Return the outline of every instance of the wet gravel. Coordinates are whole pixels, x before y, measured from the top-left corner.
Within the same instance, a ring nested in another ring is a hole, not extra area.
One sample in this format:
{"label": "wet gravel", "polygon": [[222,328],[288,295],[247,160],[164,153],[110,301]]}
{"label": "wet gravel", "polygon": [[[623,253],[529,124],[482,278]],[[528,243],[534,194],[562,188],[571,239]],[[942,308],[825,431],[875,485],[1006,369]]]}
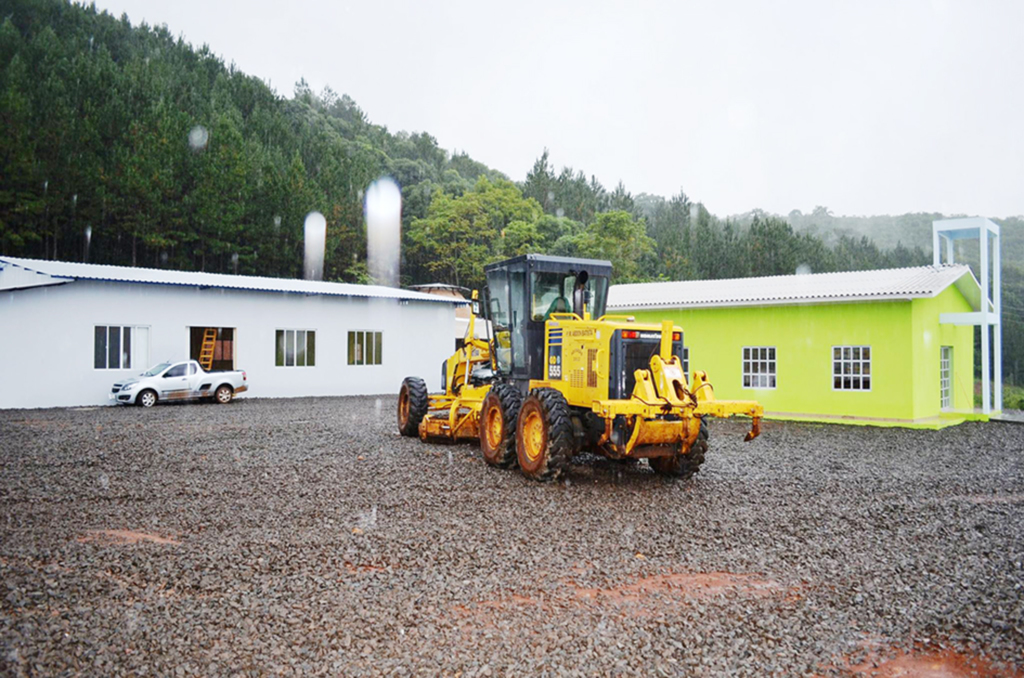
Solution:
{"label": "wet gravel", "polygon": [[653,475],[645,463],[625,466],[586,456],[557,484],[541,485],[487,466],[473,445],[428,445],[396,435],[393,397],[243,400],[227,405],[172,405],[153,408],[0,411],[0,669],[4,674],[82,674],[575,675],[826,675],[843,672],[868,656],[943,647],[982,657],[1007,674],[1024,670],[1024,426],[970,423],[938,432],[769,422],[754,443],[742,444],[743,422],[713,422],[707,463],[693,481],[675,483]]}

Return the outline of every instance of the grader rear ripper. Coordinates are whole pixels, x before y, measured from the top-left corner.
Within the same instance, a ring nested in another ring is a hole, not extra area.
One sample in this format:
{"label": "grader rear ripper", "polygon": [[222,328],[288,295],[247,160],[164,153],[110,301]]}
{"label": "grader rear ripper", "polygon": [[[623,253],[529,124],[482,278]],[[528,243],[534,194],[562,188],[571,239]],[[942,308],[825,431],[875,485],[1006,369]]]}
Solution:
{"label": "grader rear ripper", "polygon": [[630,316],[604,314],[612,265],[607,261],[526,255],[486,266],[485,317],[489,323],[486,340],[474,337],[476,309],[463,347],[442,364],[442,394],[428,394],[424,379],[409,376],[403,381],[398,400],[398,425],[402,435],[451,440],[479,439],[485,461],[496,467],[518,466],[526,476],[540,481],[556,479],[579,451],[597,452],[617,461],[646,458],[656,473],[686,479],[698,471],[708,446],[707,416],[728,417],[738,413],[752,418],[746,441],[757,437],[764,408],[754,401],[717,401],[706,373],[695,370],[689,383],[682,368],[683,331],[667,320],[660,325],[637,324]]}

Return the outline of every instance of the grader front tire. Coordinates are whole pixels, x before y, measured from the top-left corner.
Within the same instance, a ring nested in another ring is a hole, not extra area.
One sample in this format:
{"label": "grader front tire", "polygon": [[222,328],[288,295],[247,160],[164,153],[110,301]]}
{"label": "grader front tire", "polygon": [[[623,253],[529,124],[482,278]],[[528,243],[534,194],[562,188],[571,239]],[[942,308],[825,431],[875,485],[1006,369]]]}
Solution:
{"label": "grader front tire", "polygon": [[426,384],[423,379],[416,377],[407,377],[403,381],[399,395],[398,404],[398,425],[400,433],[404,436],[413,437],[418,436],[419,425],[428,410],[428,397]]}
{"label": "grader front tire", "polygon": [[701,418],[700,429],[697,439],[691,446],[687,454],[676,454],[671,456],[653,457],[648,460],[654,471],[659,474],[680,479],[688,479],[698,472],[705,459],[705,454],[708,448],[709,431],[706,422]]}
{"label": "grader front tire", "polygon": [[523,474],[532,479],[543,482],[557,479],[568,464],[573,453],[574,437],[569,408],[564,396],[557,390],[546,388],[532,390],[521,406],[516,429],[516,444],[517,460]]}
{"label": "grader front tire", "polygon": [[483,456],[488,465],[507,469],[516,462],[516,425],[521,403],[521,396],[518,390],[507,384],[497,384],[490,389],[483,401],[480,416],[480,443]]}

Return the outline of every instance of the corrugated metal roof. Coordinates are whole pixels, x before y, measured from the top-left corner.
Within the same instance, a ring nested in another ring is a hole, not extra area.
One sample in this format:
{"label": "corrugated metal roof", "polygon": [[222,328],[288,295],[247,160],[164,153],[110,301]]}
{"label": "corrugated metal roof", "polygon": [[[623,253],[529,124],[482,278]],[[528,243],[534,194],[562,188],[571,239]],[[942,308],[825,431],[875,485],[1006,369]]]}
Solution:
{"label": "corrugated metal roof", "polygon": [[980,286],[967,265],[949,265],[863,271],[716,280],[679,281],[613,285],[609,292],[608,309],[627,309],[680,307],[752,306],[801,304],[881,300],[904,300],[933,297],[955,283],[975,309],[980,311]]}
{"label": "corrugated metal roof", "polygon": [[453,304],[464,304],[469,302],[424,293],[381,286],[326,282],[291,279],[127,267],[69,262],[28,259],[0,256],[0,269],[6,263],[29,272],[51,277],[50,281],[40,280],[37,285],[57,284],[77,280],[94,280],[99,281],[245,290],[254,291],[370,298],[384,298]]}

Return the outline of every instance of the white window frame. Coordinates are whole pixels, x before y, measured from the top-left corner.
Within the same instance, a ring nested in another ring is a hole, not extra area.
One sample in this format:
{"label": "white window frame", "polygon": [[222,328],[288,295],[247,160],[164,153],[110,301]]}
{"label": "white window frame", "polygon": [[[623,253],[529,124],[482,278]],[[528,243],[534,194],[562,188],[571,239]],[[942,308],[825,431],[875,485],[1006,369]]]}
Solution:
{"label": "white window frame", "polygon": [[947,411],[953,408],[952,385],[953,346],[940,346],[940,409]]}
{"label": "white window frame", "polygon": [[743,389],[773,390],[777,389],[777,346],[744,346],[741,353],[742,375],[742,385]]}
{"label": "white window frame", "polygon": [[[275,353],[274,364],[275,368],[288,369],[316,368],[316,336],[317,330],[312,328],[275,328]],[[302,364],[299,364],[299,348],[298,343],[301,337],[304,343],[302,350]],[[278,363],[279,338],[284,341],[281,347],[281,364]],[[289,363],[289,353],[288,348],[289,340],[291,340],[291,363]],[[312,362],[310,362],[310,354],[312,354]],[[309,351],[312,345],[313,350]]]}
{"label": "white window frame", "polygon": [[[348,366],[378,366],[383,364],[382,356],[383,350],[383,330],[349,330],[347,334],[347,343],[346,360]],[[363,338],[362,346],[369,348],[361,353],[358,338],[361,334]]]}
{"label": "white window frame", "polygon": [[[832,350],[832,365],[831,378],[833,391],[854,392],[871,392],[873,375],[871,367],[873,351],[871,345],[833,345]],[[846,385],[847,378],[850,385]]]}
{"label": "white window frame", "polygon": [[[149,369],[149,344],[150,326],[134,325],[96,324],[93,330],[94,356],[93,369],[107,371],[112,370]],[[109,357],[111,330],[116,329],[118,335],[119,349],[119,359],[117,366],[111,366]],[[105,329],[104,344],[104,362],[103,366],[96,365],[97,331],[100,327]],[[126,353],[124,339],[125,335],[129,337],[130,350]]]}

